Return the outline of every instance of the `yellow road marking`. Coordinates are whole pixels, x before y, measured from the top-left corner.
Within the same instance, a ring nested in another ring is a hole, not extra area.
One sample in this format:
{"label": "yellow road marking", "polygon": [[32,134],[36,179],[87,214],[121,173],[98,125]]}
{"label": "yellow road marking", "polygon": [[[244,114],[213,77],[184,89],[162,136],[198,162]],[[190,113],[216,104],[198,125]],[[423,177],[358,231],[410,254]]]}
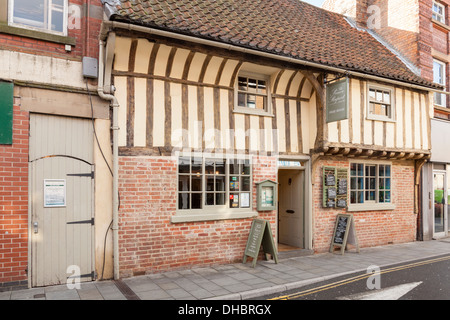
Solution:
{"label": "yellow road marking", "polygon": [[299,292],[270,299],[268,300],[286,300],[293,299],[323,291],[338,287],[347,284],[368,278],[375,275],[379,275],[406,269],[411,268],[442,261],[450,260],[450,255],[445,257],[437,258],[418,262],[391,268],[386,269],[379,272],[374,273],[364,274],[345,279],[332,283],[318,287],[313,288]]}

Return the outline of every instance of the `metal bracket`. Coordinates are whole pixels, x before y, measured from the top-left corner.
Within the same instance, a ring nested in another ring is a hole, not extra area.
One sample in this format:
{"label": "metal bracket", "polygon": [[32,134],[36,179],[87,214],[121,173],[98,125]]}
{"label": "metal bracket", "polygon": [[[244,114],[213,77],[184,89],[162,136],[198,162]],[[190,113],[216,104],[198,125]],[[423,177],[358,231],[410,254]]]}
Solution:
{"label": "metal bracket", "polygon": [[67,279],[74,278],[93,278],[91,279],[95,280],[97,276],[97,273],[95,271],[91,271],[93,272],[87,274],[77,275],[76,276],[74,275],[67,277]]}
{"label": "metal bracket", "polygon": [[346,73],[340,76],[335,77],[334,79],[326,80],[326,78],[325,76],[324,83],[324,84],[328,84],[328,83],[336,81],[345,77],[348,77],[348,74]]}
{"label": "metal bracket", "polygon": [[93,170],[91,173],[79,173],[71,174],[67,174],[67,176],[71,176],[84,177],[91,177],[91,179],[94,179],[95,175]]}
{"label": "metal bracket", "polygon": [[84,220],[76,221],[68,222],[65,224],[80,224],[91,223],[89,224],[94,225],[94,218],[93,218],[89,220]]}

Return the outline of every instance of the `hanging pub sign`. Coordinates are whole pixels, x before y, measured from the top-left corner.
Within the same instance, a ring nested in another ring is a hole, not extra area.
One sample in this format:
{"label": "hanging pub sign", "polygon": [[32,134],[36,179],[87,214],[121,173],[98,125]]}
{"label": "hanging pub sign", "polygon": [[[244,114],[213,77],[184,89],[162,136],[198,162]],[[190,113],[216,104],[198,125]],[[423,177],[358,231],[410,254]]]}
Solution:
{"label": "hanging pub sign", "polygon": [[348,106],[349,100],[349,78],[346,78],[327,84],[326,89],[326,122],[328,123],[348,119],[349,117],[349,110]]}

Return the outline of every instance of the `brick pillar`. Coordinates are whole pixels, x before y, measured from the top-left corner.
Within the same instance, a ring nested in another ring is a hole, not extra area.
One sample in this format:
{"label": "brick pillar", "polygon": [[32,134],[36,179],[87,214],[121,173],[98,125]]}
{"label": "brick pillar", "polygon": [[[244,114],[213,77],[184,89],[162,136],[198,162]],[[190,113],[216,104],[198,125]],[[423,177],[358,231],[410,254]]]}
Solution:
{"label": "brick pillar", "polygon": [[19,106],[13,106],[13,145],[0,145],[0,291],[9,289],[10,287],[27,286],[28,240],[28,159],[29,127],[29,114],[20,110]]}

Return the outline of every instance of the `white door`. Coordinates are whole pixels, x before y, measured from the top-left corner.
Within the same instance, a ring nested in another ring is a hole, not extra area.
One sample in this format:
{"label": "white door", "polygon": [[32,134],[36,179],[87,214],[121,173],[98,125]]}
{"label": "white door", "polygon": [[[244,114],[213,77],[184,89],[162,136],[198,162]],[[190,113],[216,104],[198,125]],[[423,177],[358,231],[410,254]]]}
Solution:
{"label": "white door", "polygon": [[[31,280],[32,287],[62,284],[67,283],[68,277],[75,277],[81,281],[89,281],[94,279],[94,256],[93,252],[94,218],[94,167],[92,163],[92,123],[88,120],[70,118],[54,116],[31,114],[30,119],[30,188]],[[75,280],[70,279],[70,284]]]}
{"label": "white door", "polygon": [[284,244],[295,247],[304,248],[304,172],[300,170],[279,170],[278,180],[279,184],[278,192],[279,208],[278,206],[279,229],[279,237],[278,242]]}

